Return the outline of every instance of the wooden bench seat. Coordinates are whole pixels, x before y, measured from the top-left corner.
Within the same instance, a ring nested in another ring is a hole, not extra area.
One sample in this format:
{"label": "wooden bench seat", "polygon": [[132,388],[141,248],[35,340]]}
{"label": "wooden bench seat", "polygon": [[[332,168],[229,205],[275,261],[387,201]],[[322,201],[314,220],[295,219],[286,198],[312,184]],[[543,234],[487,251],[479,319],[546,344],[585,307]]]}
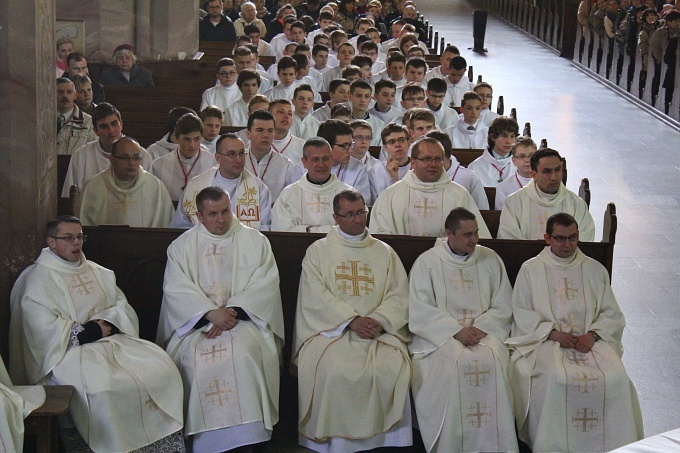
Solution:
{"label": "wooden bench seat", "polygon": [[24,421],[24,433],[26,446],[31,445],[35,445],[36,452],[41,453],[59,452],[58,420],[58,416],[66,413],[74,393],[74,386],[45,386],[46,399],[43,405],[32,412]]}

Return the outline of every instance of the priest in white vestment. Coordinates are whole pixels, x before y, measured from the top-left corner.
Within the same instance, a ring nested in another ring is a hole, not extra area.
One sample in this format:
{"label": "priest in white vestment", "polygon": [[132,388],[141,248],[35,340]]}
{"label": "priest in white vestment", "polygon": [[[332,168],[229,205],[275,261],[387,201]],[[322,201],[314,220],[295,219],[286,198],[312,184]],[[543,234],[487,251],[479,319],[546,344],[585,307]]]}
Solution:
{"label": "priest in white vestment", "polygon": [[339,180],[336,175],[331,173],[331,147],[325,139],[317,137],[307,140],[304,147],[302,162],[307,171],[298,181],[283,189],[272,210],[271,231],[317,232],[325,233],[330,231],[331,227],[334,223],[332,207],[332,201],[336,194],[344,190],[353,190],[352,187]]}
{"label": "priest in white vestment", "polygon": [[130,451],[148,446],[149,451],[160,451],[163,444],[167,450],[184,451],[181,377],[172,361],[164,351],[154,344],[138,337],[138,317],[116,284],[116,277],[113,272],[87,260],[82,252],[84,238],[79,219],[65,215],[49,222],[46,229],[48,247],[43,249],[36,263],[22,273],[13,289],[11,299],[12,313],[10,331],[10,369],[13,381],[18,384],[71,385],[76,389],[69,408],[70,417],[82,439],[96,452]]}
{"label": "priest in white vestment", "polygon": [[272,204],[277,200],[282,190],[299,179],[296,175],[296,165],[288,158],[274,149],[272,145],[275,134],[275,124],[273,115],[265,110],[256,110],[249,116],[246,134],[249,143],[245,160],[245,169],[264,182],[271,192]]}
{"label": "priest in white vestment", "polygon": [[409,340],[407,328],[408,282],[403,266],[395,252],[386,244],[372,237],[366,229],[367,208],[360,194],[354,191],[343,191],[333,199],[335,226],[326,237],[309,246],[303,263],[298,296],[293,354],[299,377],[299,444],[319,452],[350,452],[368,450],[373,448],[407,446],[412,444],[411,411],[408,387],[411,377],[411,368],[406,345]]}
{"label": "priest in white vestment", "polygon": [[[120,113],[113,105],[105,102],[96,106],[93,113],[93,129],[98,138],[97,140],[90,142],[75,150],[70,160],[61,195],[64,199],[69,197],[71,185],[76,185],[82,193],[87,182],[95,176],[110,167],[110,156],[112,144],[123,136],[122,131],[123,125]],[[142,149],[141,154],[141,166],[149,172],[153,160],[148,152]]]}
{"label": "priest in white vestment", "polygon": [[478,225],[474,214],[464,208],[456,208],[450,212],[445,223],[447,239],[437,241],[434,247],[420,256],[411,268],[409,299],[409,328],[413,335],[413,341],[409,347],[412,357],[414,373],[412,387],[419,427],[426,449],[439,452],[518,451],[515,431],[511,388],[507,377],[508,351],[503,343],[510,332],[512,289],[501,258],[492,250],[478,245]]}
{"label": "priest in white vestment", "polygon": [[215,165],[215,156],[201,146],[203,130],[203,124],[200,118],[192,113],[188,113],[179,118],[175,127],[174,135],[178,144],[177,149],[154,160],[151,171],[165,186],[173,202],[179,201],[189,180],[211,168]]}
{"label": "priest in white vestment", "polygon": [[543,238],[546,222],[551,215],[561,212],[566,212],[575,218],[579,226],[580,240],[586,242],[592,242],[595,238],[595,225],[586,203],[574,193],[567,189],[562,182],[562,161],[558,152],[551,149],[542,149],[533,154],[531,158],[531,173],[533,180],[523,188],[506,198],[504,207],[501,213],[498,235],[498,239],[521,239],[534,240]]}
{"label": "priest in white vestment", "polygon": [[246,154],[244,145],[242,140],[232,132],[221,136],[218,142],[215,157],[218,165],[195,177],[188,184],[181,197],[170,226],[176,228],[190,228],[199,224],[197,213],[196,197],[205,187],[218,186],[230,195],[232,213],[245,225],[260,230],[269,230],[271,222],[271,193],[264,183],[244,168]]}
{"label": "priest in white vestment", "polygon": [[414,143],[411,152],[411,169],[402,180],[387,188],[375,202],[371,213],[370,232],[378,234],[445,237],[444,221],[449,212],[456,207],[463,207],[473,212],[478,220],[481,238],[491,238],[491,234],[483,220],[480,212],[471,196],[465,188],[450,180],[443,167],[444,149],[440,142],[431,137],[424,136]]}
{"label": "priest in white vestment", "polygon": [[496,186],[496,192],[494,209],[502,211],[504,207],[506,198],[510,195],[525,187],[532,181],[530,160],[532,155],[537,151],[537,147],[534,141],[529,137],[518,137],[511,151],[512,158],[512,162],[516,169],[514,175],[506,179]]}
{"label": "priest in white vestment", "polygon": [[46,396],[43,386],[14,386],[6,370],[2,357],[0,357],[0,450],[6,453],[20,453],[23,451],[24,431],[24,420],[31,412],[44,404]]}
{"label": "priest in white vestment", "polygon": [[199,193],[196,200],[199,224],[183,234],[170,245],[164,280],[164,295],[156,342],[163,344],[181,372],[184,383],[185,436],[193,436],[194,452],[221,452],[242,446],[267,442],[278,419],[280,351],[284,340],[283,319],[277,266],[268,240],[257,230],[243,225],[232,213],[228,194],[220,187],[208,187]]}
{"label": "priest in white vestment", "polygon": [[621,361],[623,350],[621,341],[625,323],[624,317],[614,297],[606,269],[598,262],[584,255],[577,246],[580,234],[577,222],[567,213],[558,213],[548,219],[544,239],[548,246],[536,257],[524,263],[518,274],[513,293],[513,324],[511,337],[505,342],[513,351],[510,361],[509,376],[513,390],[516,421],[520,439],[534,451],[587,452],[609,451],[643,438],[643,424],[637,393]]}
{"label": "priest in white vestment", "polygon": [[111,168],[96,175],[87,185],[83,193],[80,208],[80,217],[84,225],[107,225],[112,224],[145,227],[166,228],[170,223],[174,208],[169,194],[163,183],[156,177],[142,169],[140,165],[142,149],[136,141],[126,137],[114,142],[110,157]]}

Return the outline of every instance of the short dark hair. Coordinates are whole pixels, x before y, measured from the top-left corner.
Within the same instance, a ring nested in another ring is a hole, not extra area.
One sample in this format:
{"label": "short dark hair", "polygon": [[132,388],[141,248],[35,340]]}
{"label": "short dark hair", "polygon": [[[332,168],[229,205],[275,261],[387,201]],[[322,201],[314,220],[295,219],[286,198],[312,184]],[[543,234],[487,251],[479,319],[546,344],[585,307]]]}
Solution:
{"label": "short dark hair", "polygon": [[460,52],[457,46],[451,45],[447,45],[442,53],[453,53],[457,55],[460,55]]}
{"label": "short dark hair", "polygon": [[67,56],[66,61],[67,66],[71,64],[69,63],[72,61],[80,62],[78,61],[86,61],[86,59],[84,55],[80,53],[77,52],[73,52]]}
{"label": "short dark hair", "polygon": [[409,139],[409,134],[408,130],[405,125],[394,123],[396,122],[391,122],[386,124],[384,128],[382,129],[381,134],[381,139],[384,144],[386,140],[386,137],[393,133],[404,133],[405,138]]}
{"label": "short dark hair", "polygon": [[383,88],[390,88],[396,90],[396,86],[395,82],[389,79],[384,79],[382,78],[375,83],[374,92],[376,94],[380,92]]}
{"label": "short dark hair", "polygon": [[344,103],[338,103],[332,107],[331,110],[331,119],[335,119],[338,116],[351,116],[351,109],[348,104]]}
{"label": "short dark hair", "polygon": [[561,157],[558,151],[550,148],[545,148],[539,150],[533,154],[530,160],[531,170],[536,171],[538,170],[538,166],[540,159],[548,157],[556,157],[561,160]]}
{"label": "short dark hair", "polygon": [[556,213],[549,217],[546,223],[546,233],[550,236],[552,235],[555,225],[560,225],[566,227],[576,224],[578,229],[578,224],[573,216],[564,212]]}
{"label": "short dark hair", "polygon": [[327,46],[324,44],[314,44],[314,46],[312,48],[312,55],[315,56],[320,52],[324,52],[323,51],[327,52],[329,51],[328,46]]}
{"label": "short dark hair", "polygon": [[366,89],[371,91],[371,93],[373,92],[373,88],[368,81],[361,79],[356,79],[350,86],[350,93],[352,94],[354,93],[356,89]]}
{"label": "short dark hair", "polygon": [[416,56],[409,58],[406,64],[406,68],[412,67],[418,69],[425,69],[426,72],[428,68],[428,66],[426,62],[423,58]]}
{"label": "short dark hair", "polygon": [[[411,157],[416,159],[419,157],[421,144],[425,142],[435,145],[439,145],[443,147],[435,138],[424,135],[417,139],[414,143],[411,150]],[[442,151],[442,158],[444,153]]]}
{"label": "short dark hair", "polygon": [[185,135],[192,132],[199,132],[203,135],[203,124],[200,118],[194,113],[186,113],[178,119],[177,123],[175,127],[174,132],[175,137],[179,137],[181,135]]}
{"label": "short dark hair", "polygon": [[277,72],[279,72],[289,68],[294,68],[296,72],[298,69],[296,61],[291,57],[287,56],[284,56],[278,61],[277,66]]}
{"label": "short dark hair", "polygon": [[450,211],[446,218],[445,223],[445,229],[449,231],[453,234],[460,228],[460,223],[463,221],[472,221],[477,220],[475,214],[463,207],[457,207]]}
{"label": "short dark hair", "polygon": [[321,137],[313,137],[306,140],[303,146],[303,158],[307,158],[307,150],[311,147],[318,148],[327,147],[331,148],[331,146],[327,140]]}
{"label": "short dark hair", "polygon": [[450,159],[452,152],[452,144],[451,139],[447,133],[439,130],[431,130],[424,135],[433,138],[441,143],[444,149],[445,158]]}
{"label": "short dark hair", "polygon": [[221,134],[217,140],[215,146],[216,151],[223,140],[227,139],[236,139],[241,140],[241,138],[236,134],[232,132],[228,132],[228,133]]}
{"label": "short dark hair", "polygon": [[225,66],[235,66],[235,63],[233,59],[226,57],[219,60],[216,65],[216,70],[218,73],[220,69]]}
{"label": "short dark hair", "polygon": [[175,107],[170,110],[168,114],[167,123],[166,121],[167,128],[167,132],[172,135],[175,131],[176,125],[179,119],[186,114],[193,113],[191,114],[196,114],[195,111],[187,107],[183,107]]}
{"label": "short dark hair", "polygon": [[239,90],[245,82],[251,80],[256,80],[258,87],[262,86],[261,85],[261,77],[259,73],[255,70],[250,68],[246,68],[241,71],[238,75],[236,83]]}
{"label": "short dark hair", "polygon": [[296,70],[302,70],[307,67],[309,66],[310,62],[307,56],[303,54],[299,54],[295,53],[297,54],[292,55],[293,60],[295,60],[296,64]]}
{"label": "short dark hair", "polygon": [[102,102],[95,107],[92,115],[92,119],[93,127],[96,129],[97,122],[111,115],[115,115],[120,122],[121,118],[121,115],[117,108],[111,104],[106,102]]}
{"label": "short dark hair", "polygon": [[447,85],[445,79],[434,77],[427,82],[427,90],[431,92],[440,93],[447,93]]}
{"label": "short dark hair", "polygon": [[70,215],[61,215],[47,222],[46,227],[46,237],[53,237],[59,233],[59,226],[63,223],[71,223],[81,225],[80,219],[74,216]]}
{"label": "short dark hair", "polygon": [[515,119],[510,117],[504,116],[499,116],[494,119],[491,123],[488,130],[487,142],[490,148],[493,148],[495,139],[496,139],[503,133],[511,133],[515,135],[515,136],[519,136],[519,127]]}
{"label": "short dark hair", "polygon": [[199,113],[199,117],[203,122],[209,118],[218,118],[221,122],[223,119],[223,111],[219,107],[212,105],[208,105]]}
{"label": "short dark hair", "polygon": [[354,56],[351,61],[351,64],[360,67],[368,65],[368,66],[372,66],[373,62],[369,56],[363,54],[359,54]]}
{"label": "short dark hair", "polygon": [[361,193],[355,190],[343,190],[335,195],[333,202],[333,210],[334,214],[338,215],[340,211],[340,201],[344,199],[351,202],[361,201],[365,206],[365,201]]}
{"label": "short dark hair", "polygon": [[244,33],[245,35],[256,34],[260,35],[261,31],[257,25],[249,24],[251,25],[246,25],[244,28]]}
{"label": "short dark hair", "polygon": [[228,193],[222,188],[218,186],[210,186],[201,190],[196,197],[196,203],[197,211],[202,214],[203,213],[204,203],[206,201],[213,201],[215,202],[221,200],[224,196],[228,197]]}
{"label": "short dark hair", "polygon": [[63,84],[70,84],[75,86],[72,80],[68,78],[64,77],[60,77],[56,79],[56,85]]}
{"label": "short dark hair", "polygon": [[298,20],[295,21],[291,23],[291,30],[294,28],[298,28],[302,29],[306,34],[307,30],[304,23],[302,21]]}
{"label": "short dark hair", "polygon": [[342,78],[337,78],[339,79],[334,79],[330,82],[329,87],[329,92],[331,93],[335,93],[339,86],[345,84],[350,86],[350,82],[346,79]]}
{"label": "short dark hair", "polygon": [[335,119],[330,119],[321,123],[318,129],[317,136],[326,140],[332,148],[336,143],[337,137],[343,135],[348,135],[353,136],[354,131],[350,125],[343,121]]}
{"label": "short dark hair", "polygon": [[464,57],[463,57],[459,55],[453,58],[452,58],[449,64],[449,69],[457,70],[466,69],[467,67],[467,63]]}
{"label": "short dark hair", "polygon": [[249,115],[247,126],[247,130],[251,130],[253,124],[255,120],[259,120],[270,121],[274,122],[274,117],[269,111],[265,110],[256,110]]}
{"label": "short dark hair", "polygon": [[392,63],[396,62],[400,62],[404,64],[406,64],[406,58],[401,52],[397,51],[391,53],[387,56],[386,63],[387,67],[389,67]]}
{"label": "short dark hair", "polygon": [[305,91],[310,92],[314,94],[314,90],[312,88],[309,84],[301,84],[296,87],[293,94],[293,98],[296,98],[299,93],[300,92]]}

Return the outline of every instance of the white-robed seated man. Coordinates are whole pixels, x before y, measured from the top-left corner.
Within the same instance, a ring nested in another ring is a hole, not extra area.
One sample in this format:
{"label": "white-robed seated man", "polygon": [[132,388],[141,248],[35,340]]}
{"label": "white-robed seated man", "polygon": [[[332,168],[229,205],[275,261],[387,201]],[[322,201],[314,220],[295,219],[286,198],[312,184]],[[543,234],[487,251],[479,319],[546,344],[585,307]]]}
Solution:
{"label": "white-robed seated man", "polygon": [[409,299],[409,329],[413,335],[413,340],[409,347],[412,357],[414,373],[412,387],[419,428],[427,451],[449,452],[496,451],[519,451],[515,431],[511,388],[507,377],[508,351],[503,343],[510,333],[512,288],[501,259],[493,250],[478,245],[479,229],[475,215],[464,208],[455,208],[445,218],[446,239],[438,240],[434,247],[421,255],[411,268]]}
{"label": "white-robed seated man", "polygon": [[5,453],[19,453],[23,451],[24,433],[24,420],[31,412],[44,404],[46,396],[43,386],[14,386],[6,370],[2,357],[0,357],[0,445]]}
{"label": "white-robed seated man", "polygon": [[20,384],[68,385],[75,386],[75,393],[70,403],[68,420],[60,419],[64,443],[77,451],[116,452],[137,450],[147,446],[147,451],[184,451],[181,377],[172,361],[164,351],[154,344],[139,338],[137,316],[116,284],[115,273],[85,258],[82,249],[85,238],[79,220],[71,216],[63,216],[49,222],[46,228],[47,244],[34,264],[22,273],[13,289],[11,299],[12,312],[10,332],[11,349],[10,368],[14,382]]}
{"label": "white-robed seated man", "polygon": [[480,210],[489,210],[489,202],[484,187],[476,173],[461,165],[452,153],[452,148],[450,139],[447,133],[437,130],[432,130],[427,133],[427,136],[432,137],[439,141],[443,146],[445,151],[444,166],[444,170],[450,179],[464,187],[471,195]]}
{"label": "white-robed seated man", "polygon": [[299,444],[319,452],[351,452],[383,447],[407,446],[412,444],[410,399],[408,393],[411,370],[406,345],[409,340],[407,329],[408,281],[402,264],[392,248],[371,236],[366,229],[367,209],[361,195],[354,191],[342,191],[333,198],[333,217],[337,224],[327,235],[310,246],[303,261],[298,297],[293,354],[299,377]]}
{"label": "white-robed seated man", "polygon": [[316,232],[327,233],[334,223],[332,207],[332,201],[335,195],[344,190],[353,190],[351,186],[339,180],[335,174],[331,173],[332,161],[332,153],[330,144],[324,138],[316,137],[306,141],[303,151],[302,163],[307,171],[298,181],[283,189],[272,210],[272,231]]}
{"label": "white-robed seated man", "polygon": [[372,202],[375,202],[384,190],[397,182],[402,180],[411,167],[411,160],[409,156],[409,132],[406,126],[395,123],[388,123],[381,131],[383,145],[381,150],[387,154],[387,160],[378,162],[368,171]]}
{"label": "white-robed seated man", "polygon": [[[120,112],[111,104],[104,102],[96,106],[92,115],[93,129],[98,139],[79,148],[74,152],[70,160],[61,196],[67,198],[70,192],[70,187],[76,184],[82,193],[87,182],[96,175],[110,167],[110,156],[112,144],[125,135],[122,134],[123,124]],[[147,171],[151,169],[152,157],[142,148],[140,165]]]}
{"label": "white-robed seated man", "polygon": [[514,175],[506,179],[496,187],[495,205],[494,206],[495,210],[502,211],[505,204],[505,198],[523,188],[532,181],[530,160],[532,155],[537,151],[536,143],[529,137],[521,136],[516,139],[511,151],[512,162],[516,169]]}
{"label": "white-robed seated man", "polygon": [[165,186],[173,202],[179,201],[189,180],[211,168],[215,163],[215,156],[202,146],[203,123],[195,113],[187,113],[178,119],[173,134],[179,146],[175,150],[158,158],[153,161],[151,173],[159,179]]}
{"label": "white-robed seated man", "polygon": [[272,430],[278,419],[280,350],[284,340],[283,319],[277,266],[268,240],[257,230],[245,226],[232,214],[229,196],[221,187],[207,187],[196,196],[198,224],[170,244],[164,280],[164,294],[156,342],[162,343],[179,368],[184,382],[185,436],[193,436],[193,452],[220,452],[246,445],[266,443],[271,437]]}
{"label": "white-robed seated man", "polygon": [[520,439],[534,451],[578,451],[599,452],[610,451],[643,438],[643,424],[637,393],[621,361],[623,350],[621,343],[625,320],[612,292],[609,274],[600,263],[584,255],[577,245],[580,237],[579,226],[573,216],[558,212],[548,219],[544,236],[547,247],[536,257],[523,264],[515,282],[512,302],[514,319],[511,336],[505,342],[513,351],[510,359],[509,376],[513,391],[516,422]]}
{"label": "white-robed seated man", "polygon": [[244,168],[246,156],[244,143],[236,134],[228,133],[223,135],[218,139],[215,156],[218,165],[193,178],[188,184],[183,193],[170,226],[178,228],[190,228],[199,224],[196,198],[204,188],[212,186],[219,186],[228,193],[232,204],[231,209],[235,216],[245,225],[259,230],[268,230],[271,222],[271,193],[267,186],[258,178]]}
{"label": "white-robed seated man", "polygon": [[[468,168],[476,173],[479,177],[484,187],[496,187],[505,180],[512,178],[516,170],[516,166],[512,165],[511,152],[519,131],[518,123],[511,117],[501,116],[493,120],[488,130],[486,142],[481,147],[486,146],[482,155],[469,164]],[[478,121],[479,127],[485,127]]]}
{"label": "white-robed seated man", "polygon": [[543,238],[547,220],[551,215],[561,212],[565,212],[574,217],[579,225],[580,240],[586,242],[594,242],[595,234],[595,225],[586,202],[564,186],[562,179],[563,168],[560,154],[555,150],[547,148],[535,152],[530,159],[532,181],[521,189],[507,197],[500,218],[498,234],[498,239],[519,239],[534,240]]}
{"label": "white-robed seated man", "polygon": [[275,134],[275,123],[273,115],[265,110],[254,110],[249,117],[246,134],[250,142],[245,161],[245,168],[251,173],[265,183],[271,192],[272,204],[276,201],[284,188],[297,180],[296,175],[295,164],[283,154],[276,151],[272,145]]}
{"label": "white-robed seated man", "polygon": [[185,107],[174,107],[169,111],[167,121],[167,133],[159,140],[149,146],[146,150],[154,161],[155,160],[167,154],[172,153],[179,148],[179,144],[174,134],[177,121],[183,116],[188,113],[196,114],[195,110]]}
{"label": "white-robed seated man", "polygon": [[335,174],[339,180],[350,186],[362,194],[366,203],[370,206],[372,200],[366,166],[359,161],[351,156],[351,149],[354,143],[354,129],[348,124],[342,120],[331,119],[323,122],[318,129],[318,136],[326,140],[331,146],[331,173]]}
{"label": "white-robed seated man", "polygon": [[292,135],[291,130],[293,123],[293,108],[291,102],[286,99],[279,99],[269,103],[269,111],[273,116],[275,124],[275,133],[271,145],[272,149],[276,152],[288,158],[295,164],[300,164],[302,157],[302,151],[305,141],[305,139]]}
{"label": "white-robed seated man", "polygon": [[169,194],[165,186],[160,180],[140,166],[142,159],[142,147],[134,140],[123,136],[113,144],[110,155],[110,167],[92,178],[83,191],[80,209],[81,222],[85,225],[106,225],[110,224],[127,225],[134,227],[148,227],[163,228],[168,226],[171,220],[174,208]]}
{"label": "white-robed seated man", "polygon": [[215,86],[207,89],[202,95],[201,110],[210,105],[216,106],[222,110],[224,115],[229,106],[235,102],[241,97],[241,93],[236,85],[237,71],[234,60],[230,58],[222,58],[217,62],[216,73],[217,81]]}
{"label": "white-robed seated man", "polygon": [[382,234],[445,237],[444,221],[449,212],[456,207],[463,207],[471,211],[478,220],[481,238],[492,238],[473,199],[467,190],[450,179],[443,167],[444,149],[440,142],[431,137],[423,136],[414,143],[411,150],[411,168],[403,179],[389,187],[380,195],[374,204],[371,215],[370,229],[371,233]]}

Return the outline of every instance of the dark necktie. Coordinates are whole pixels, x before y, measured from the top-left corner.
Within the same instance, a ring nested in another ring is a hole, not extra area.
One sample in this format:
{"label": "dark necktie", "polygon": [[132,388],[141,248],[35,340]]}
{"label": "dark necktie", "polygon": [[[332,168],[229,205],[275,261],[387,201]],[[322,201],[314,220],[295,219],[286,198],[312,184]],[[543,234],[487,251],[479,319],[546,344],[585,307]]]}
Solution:
{"label": "dark necktie", "polygon": [[59,134],[60,131],[63,127],[65,123],[65,118],[63,115],[59,115],[57,119],[57,133]]}
{"label": "dark necktie", "polygon": [[473,126],[469,126],[468,125],[467,130],[474,131],[475,129],[475,127]]}

